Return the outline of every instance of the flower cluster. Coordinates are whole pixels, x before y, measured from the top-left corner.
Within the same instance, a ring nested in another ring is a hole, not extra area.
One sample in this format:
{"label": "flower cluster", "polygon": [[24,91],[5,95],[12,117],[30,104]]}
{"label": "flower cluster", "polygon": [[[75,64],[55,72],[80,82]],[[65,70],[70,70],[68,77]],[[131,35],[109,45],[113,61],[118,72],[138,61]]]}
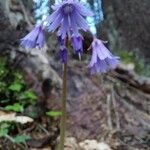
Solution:
{"label": "flower cluster", "polygon": [[[87,21],[86,22],[86,17],[91,16],[94,14],[89,10],[78,0],[64,0],[58,4],[56,4],[52,7],[54,11],[51,15],[46,18],[47,26],[44,26],[42,24],[36,27],[27,35],[22,39],[21,40],[21,45],[25,47],[26,48],[33,48],[37,47],[41,48],[43,47],[45,43],[44,32],[45,28],[47,27],[48,31],[51,32],[57,32],[58,41],[60,48],[60,58],[62,63],[67,63],[67,50],[66,43],[67,39],[71,44],[74,53],[80,55],[83,51],[83,40],[84,40],[81,34],[80,35],[80,30],[89,31],[89,27]],[[91,74],[98,73],[104,73],[112,69],[116,68],[116,67],[119,62],[119,58],[115,56],[113,56],[110,52],[105,46],[104,44],[105,42],[93,36],[93,41],[91,45],[92,53],[92,57],[90,63],[88,67],[90,70]]]}

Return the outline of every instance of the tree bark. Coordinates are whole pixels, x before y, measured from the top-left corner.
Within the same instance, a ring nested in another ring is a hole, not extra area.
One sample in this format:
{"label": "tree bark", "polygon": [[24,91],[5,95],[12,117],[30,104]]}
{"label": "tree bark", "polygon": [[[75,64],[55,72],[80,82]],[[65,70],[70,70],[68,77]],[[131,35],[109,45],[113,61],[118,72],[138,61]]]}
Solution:
{"label": "tree bark", "polygon": [[[146,58],[147,62],[150,62],[150,55],[149,51],[150,47],[150,26],[149,28],[150,22],[150,11],[149,7],[150,5],[150,1],[148,0],[142,0],[144,1],[138,0],[122,0],[124,1],[119,0],[115,0],[109,1],[103,0],[104,18],[103,26],[100,30],[100,26],[98,24],[98,32],[101,36],[102,34],[109,39],[111,48],[114,49],[129,50],[133,50],[134,52],[138,52],[139,54],[144,56]],[[100,34],[101,30],[102,31],[104,32]]]}

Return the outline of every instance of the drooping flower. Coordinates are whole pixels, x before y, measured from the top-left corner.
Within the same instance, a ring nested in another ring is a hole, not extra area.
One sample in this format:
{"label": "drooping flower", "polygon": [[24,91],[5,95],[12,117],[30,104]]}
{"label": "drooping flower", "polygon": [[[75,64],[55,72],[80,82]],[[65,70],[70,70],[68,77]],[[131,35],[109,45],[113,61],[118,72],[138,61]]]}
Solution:
{"label": "drooping flower", "polygon": [[37,26],[28,34],[23,38],[21,40],[21,44],[20,42],[21,46],[22,46],[26,48],[33,48],[37,47],[41,48],[44,47],[45,41],[44,30],[42,25],[38,25],[40,26]]}
{"label": "drooping flower", "polygon": [[81,35],[75,36],[73,35],[71,38],[71,43],[75,54],[78,54],[83,52],[83,37]]}
{"label": "drooping flower", "polygon": [[100,73],[105,73],[111,69],[115,69],[117,66],[119,62],[119,57],[117,57],[111,54],[109,50],[107,49],[103,43],[105,43],[105,42],[96,38],[95,37],[91,45],[92,49],[92,57],[89,65],[88,66],[90,69],[91,74]]}
{"label": "drooping flower", "polygon": [[67,34],[70,38],[71,34],[77,35],[79,34],[78,31],[80,29],[84,29],[82,30],[87,31],[89,28],[87,22],[84,17],[93,15],[92,14],[92,12],[84,7],[83,3],[82,3],[78,0],[65,0],[59,4],[53,6],[54,11],[47,19],[47,20],[49,24],[48,30],[54,32],[57,28],[58,30],[58,34],[64,39],[66,36]]}
{"label": "drooping flower", "polygon": [[57,38],[58,44],[61,45],[65,45],[65,39],[62,39],[62,37],[58,35]]}
{"label": "drooping flower", "polygon": [[60,59],[62,63],[66,63],[67,61],[67,49],[65,45],[61,45],[60,48]]}

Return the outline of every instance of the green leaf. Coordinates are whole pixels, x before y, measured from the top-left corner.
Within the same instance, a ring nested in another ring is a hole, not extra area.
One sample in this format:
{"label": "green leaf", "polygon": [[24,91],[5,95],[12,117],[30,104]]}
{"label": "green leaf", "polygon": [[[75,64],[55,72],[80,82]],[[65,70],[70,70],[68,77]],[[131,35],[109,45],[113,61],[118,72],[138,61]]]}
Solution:
{"label": "green leaf", "polygon": [[33,100],[37,100],[37,96],[35,95],[36,94],[31,91],[27,91],[23,93],[18,97],[22,100],[26,99]]}
{"label": "green leaf", "polygon": [[0,137],[4,137],[8,134],[10,126],[12,125],[10,124],[5,122],[1,122],[0,125]]}
{"label": "green leaf", "polygon": [[31,137],[27,135],[18,135],[14,138],[13,139],[15,143],[25,143],[27,139],[28,140],[32,138]]}
{"label": "green leaf", "polygon": [[60,111],[48,111],[50,112],[46,112],[46,115],[53,117],[61,116],[62,114],[62,112]]}
{"label": "green leaf", "polygon": [[8,133],[8,129],[1,129],[0,132],[0,137],[5,137]]}
{"label": "green leaf", "polygon": [[18,80],[22,80],[23,78],[22,74],[19,73],[21,72],[14,72],[15,79]]}
{"label": "green leaf", "polygon": [[14,77],[15,77],[14,81],[18,82],[24,85],[25,83],[23,79],[23,77],[21,73],[17,71],[15,72],[13,72]]}
{"label": "green leaf", "polygon": [[15,92],[20,92],[23,86],[22,84],[18,83],[14,83],[10,85],[9,88],[11,90]]}
{"label": "green leaf", "polygon": [[22,105],[18,103],[14,103],[13,105],[7,105],[5,108],[5,110],[18,112],[22,112],[23,110],[23,106]]}
{"label": "green leaf", "polygon": [[6,129],[10,127],[12,125],[10,123],[2,122],[0,124],[0,130]]}

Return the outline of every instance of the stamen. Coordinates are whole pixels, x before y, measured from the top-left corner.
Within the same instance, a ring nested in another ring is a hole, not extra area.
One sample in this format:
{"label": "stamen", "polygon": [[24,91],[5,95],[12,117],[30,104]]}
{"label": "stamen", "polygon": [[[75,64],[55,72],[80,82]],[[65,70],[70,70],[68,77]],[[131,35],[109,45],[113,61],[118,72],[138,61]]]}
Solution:
{"label": "stamen", "polygon": [[64,14],[68,14],[72,12],[74,8],[73,5],[69,4],[67,4],[63,6],[63,12]]}

